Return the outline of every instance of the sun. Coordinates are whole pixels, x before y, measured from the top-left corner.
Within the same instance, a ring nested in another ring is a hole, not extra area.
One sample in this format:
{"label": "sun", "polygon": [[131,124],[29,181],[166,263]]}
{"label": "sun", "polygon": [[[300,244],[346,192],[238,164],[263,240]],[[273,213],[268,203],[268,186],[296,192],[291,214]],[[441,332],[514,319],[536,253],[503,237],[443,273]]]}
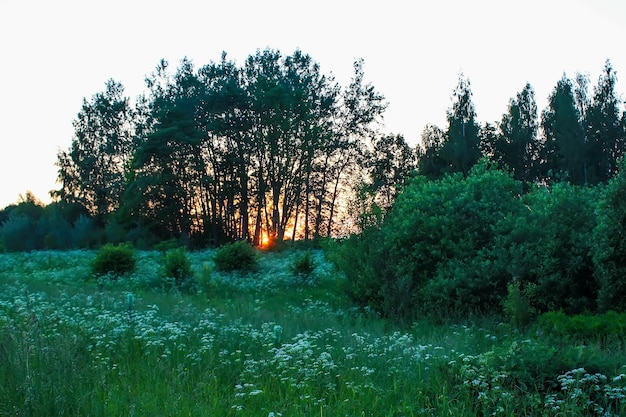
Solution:
{"label": "sun", "polygon": [[271,240],[270,240],[269,236],[264,234],[261,239],[261,247],[265,247],[264,248],[269,246]]}

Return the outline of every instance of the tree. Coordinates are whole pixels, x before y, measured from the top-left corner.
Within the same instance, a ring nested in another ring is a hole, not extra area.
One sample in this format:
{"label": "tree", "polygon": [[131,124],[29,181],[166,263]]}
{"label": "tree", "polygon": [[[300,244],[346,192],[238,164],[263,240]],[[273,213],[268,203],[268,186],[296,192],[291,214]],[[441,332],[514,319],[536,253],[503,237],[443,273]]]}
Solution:
{"label": "tree", "polygon": [[382,135],[374,138],[371,160],[371,166],[372,188],[377,194],[382,208],[386,211],[390,210],[392,206],[399,189],[412,172],[415,167],[415,156],[413,151],[406,142],[403,136],[399,135]]}
{"label": "tree", "polygon": [[111,79],[106,82],[105,92],[95,94],[89,102],[84,98],[82,108],[74,122],[75,135],[69,151],[59,151],[57,160],[58,172],[58,181],[61,185],[61,189],[53,192],[54,196],[69,204],[77,203],[83,205],[94,217],[99,226],[103,226],[109,214],[118,207],[125,188],[125,173],[129,165],[133,145],[134,127],[134,113],[130,105],[129,99],[123,96],[124,87]]}
{"label": "tree", "polygon": [[[95,162],[97,158],[119,161],[114,149],[104,148],[92,153],[84,138],[78,142],[81,153],[60,153],[59,163],[65,184],[62,194],[69,201],[72,194],[87,207],[108,213],[115,209],[115,223],[106,228],[118,238],[122,229],[137,241],[178,237],[200,239],[204,242],[245,239],[259,244],[262,236],[282,240],[288,235],[308,238],[332,233],[343,204],[341,195],[347,192],[364,159],[366,143],[377,135],[376,126],[386,106],[384,99],[370,84],[364,84],[363,61],[356,61],[354,77],[348,89],[342,90],[333,78],[322,75],[318,64],[300,50],[284,57],[279,51],[265,50],[248,57],[243,67],[238,67],[223,54],[221,61],[196,69],[188,59],[183,59],[174,74],[169,73],[168,63],[164,59],[147,79],[148,94],[139,97],[134,110],[129,139],[125,148],[124,163],[117,166],[116,179],[102,175],[102,167]],[[81,198],[84,189],[93,190],[92,181],[83,187],[81,176],[83,171],[109,179],[108,185],[115,186],[115,202],[102,203],[96,198]],[[117,114],[114,99],[98,106],[102,114]],[[83,127],[87,138],[105,143],[110,138]],[[390,199],[393,193],[387,177],[384,191]],[[398,176],[381,168],[378,176]],[[387,169],[400,169],[398,164]]]}
{"label": "tree", "polygon": [[543,131],[542,162],[542,174],[544,178],[549,179],[555,175],[560,176],[564,175],[571,183],[580,185],[585,183],[587,164],[584,139],[584,132],[580,123],[581,118],[577,106],[574,94],[574,88],[570,79],[563,75],[550,95],[548,108],[542,112],[541,126]]}
{"label": "tree", "polygon": [[586,147],[588,155],[587,172],[587,182],[593,184],[606,182],[617,173],[617,166],[619,158],[623,155],[624,143],[624,131],[621,125],[620,103],[615,90],[617,77],[609,61],[607,60],[603,71],[594,90],[593,100],[589,105],[585,116],[586,138]]}
{"label": "tree", "polygon": [[493,149],[493,158],[512,172],[515,179],[522,181],[531,181],[535,179],[539,148],[538,137],[538,113],[534,90],[528,82],[523,89],[516,97],[510,100],[507,113],[502,116],[502,120],[499,126],[500,131]]}
{"label": "tree", "polygon": [[517,197],[519,185],[509,174],[495,169],[485,161],[481,161],[465,176],[460,172],[446,175],[439,179],[432,180],[420,175],[410,178],[397,198],[393,207],[380,224],[376,222],[370,225],[361,236],[350,237],[342,251],[338,263],[345,270],[351,294],[359,301],[378,309],[385,315],[409,318],[415,313],[426,314],[465,313],[479,311],[493,311],[494,306],[498,306],[506,293],[508,278],[503,264],[496,263],[492,256],[501,225],[508,216],[515,216],[525,209]]}
{"label": "tree", "polygon": [[430,178],[439,178],[443,173],[444,167],[444,163],[441,158],[441,150],[446,140],[446,134],[440,127],[431,124],[427,124],[421,134],[421,143],[417,146],[416,153],[418,162],[417,164],[419,173]]}
{"label": "tree", "polygon": [[195,171],[197,169],[195,155],[199,155],[200,134],[195,121],[199,96],[202,86],[194,74],[193,65],[189,60],[183,59],[172,81],[167,74],[167,63],[163,60],[157,70],[157,74],[147,83],[151,91],[151,114],[155,122],[140,141],[133,158],[133,171],[125,198],[125,214],[127,219],[135,219],[138,225],[145,227],[160,238],[165,239],[177,236],[189,236],[193,231],[193,217],[192,196],[197,186]]}
{"label": "tree", "polygon": [[471,98],[472,94],[469,80],[460,73],[458,84],[453,93],[454,102],[452,108],[448,110],[447,116],[448,122],[448,128],[446,134],[446,140],[441,149],[440,155],[443,163],[445,172],[461,172],[466,176],[470,169],[481,157],[479,145],[480,139],[480,127],[476,120],[476,115],[473,103]]}
{"label": "tree", "polygon": [[[347,196],[353,196],[358,193],[363,180],[363,172],[361,168],[366,165],[367,157],[366,145],[368,140],[376,136],[378,124],[387,106],[383,95],[377,92],[372,84],[364,82],[363,60],[356,60],[354,64],[354,73],[350,84],[347,89],[343,90],[330,123],[331,135],[326,146],[322,146],[323,152],[319,158],[320,163],[317,167],[319,189],[316,193],[315,221],[314,236],[323,236],[322,226],[325,222],[325,235],[330,236],[333,232],[333,226],[336,214],[339,210],[340,194]],[[347,208],[345,198],[343,207]]]}
{"label": "tree", "polygon": [[533,187],[521,197],[525,207],[515,216],[507,216],[502,222],[503,226],[494,246],[493,257],[511,279],[527,291],[533,306],[537,311],[542,312],[562,309],[569,314],[580,314],[586,310],[593,311],[596,306],[597,287],[593,274],[593,267],[591,251],[592,241],[592,233],[596,220],[595,209],[598,193],[594,188],[573,185],[567,182],[559,182],[548,187],[541,185]]}
{"label": "tree", "polygon": [[256,145],[256,174],[257,184],[255,241],[257,241],[262,228],[273,239],[283,240],[289,224],[295,229],[297,213],[304,208],[306,217],[309,212],[309,199],[312,193],[312,177],[315,165],[321,151],[328,145],[323,143],[331,138],[330,123],[336,112],[336,89],[328,79],[320,74],[319,67],[309,56],[297,51],[292,55],[283,58],[279,52],[266,50],[248,58],[245,69],[246,84],[251,101],[251,109],[254,119],[252,128],[253,140]]}

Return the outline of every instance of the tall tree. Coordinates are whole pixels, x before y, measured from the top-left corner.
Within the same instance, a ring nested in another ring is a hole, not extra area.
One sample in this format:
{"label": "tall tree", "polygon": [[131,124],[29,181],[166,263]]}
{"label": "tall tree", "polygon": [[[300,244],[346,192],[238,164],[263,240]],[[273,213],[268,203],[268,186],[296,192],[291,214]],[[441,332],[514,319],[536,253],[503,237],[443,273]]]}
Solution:
{"label": "tall tree", "polygon": [[535,169],[538,162],[539,145],[538,140],[538,111],[533,88],[528,82],[520,93],[510,100],[507,113],[503,115],[500,125],[500,134],[494,149],[494,159],[506,166],[513,174],[515,179],[523,181],[533,180],[536,175]]}
{"label": "tall tree", "polygon": [[587,110],[585,120],[588,161],[587,168],[588,182],[594,184],[607,181],[616,174],[619,157],[623,156],[624,138],[624,131],[621,125],[621,102],[617,96],[615,89],[617,78],[609,60],[607,60],[594,91],[593,99]]}
{"label": "tall tree", "polygon": [[453,92],[453,105],[447,112],[448,128],[443,134],[441,130],[429,125],[422,134],[422,147],[418,153],[420,172],[432,178],[437,178],[446,173],[455,172],[462,172],[465,176],[471,167],[479,160],[481,155],[480,142],[480,127],[476,120],[476,115],[472,99],[472,94],[469,80],[461,73],[457,85]]}
{"label": "tall tree", "polygon": [[176,236],[189,236],[193,231],[193,221],[192,212],[196,209],[192,205],[192,196],[195,191],[197,176],[193,174],[196,168],[194,155],[199,154],[199,142],[200,134],[195,123],[198,100],[198,92],[202,87],[194,73],[193,64],[184,58],[173,79],[167,73],[167,63],[162,61],[156,72],[148,82],[151,93],[151,112],[156,122],[141,141],[134,155],[133,162],[134,171],[125,198],[125,209],[130,217],[135,218],[140,226],[145,227],[160,238],[168,238]]}
{"label": "tall tree", "polygon": [[415,167],[415,155],[413,151],[407,143],[402,135],[383,135],[374,138],[372,142],[373,147],[372,152],[372,158],[370,162],[371,167],[372,185],[373,190],[377,193],[382,208],[386,211],[390,209],[400,188],[408,178]]}
{"label": "tall tree", "polygon": [[480,127],[476,120],[476,114],[472,100],[472,94],[469,80],[462,74],[460,74],[458,84],[453,93],[453,106],[447,112],[448,128],[446,134],[446,140],[441,149],[441,158],[445,165],[444,170],[447,172],[461,172],[465,175],[469,172],[470,168],[479,160],[481,155],[479,146],[480,138]]}
{"label": "tall tree", "polygon": [[543,130],[542,175],[549,180],[551,177],[564,175],[573,184],[585,184],[587,166],[584,138],[584,132],[580,123],[580,114],[578,110],[574,93],[574,87],[570,79],[563,75],[553,90],[549,98],[549,105],[542,113],[541,125]]}
{"label": "tall tree", "polygon": [[365,166],[366,144],[368,140],[376,136],[379,123],[387,106],[384,96],[375,90],[373,84],[364,82],[364,60],[356,60],[354,64],[354,72],[349,87],[342,91],[339,102],[333,115],[331,125],[332,132],[328,146],[324,147],[325,154],[321,158],[324,163],[317,168],[323,178],[317,197],[314,236],[323,235],[321,225],[325,220],[325,235],[331,235],[333,230],[333,221],[339,208],[340,194],[347,195],[355,191],[353,185],[361,183],[362,177],[366,174],[359,168]]}
{"label": "tall tree", "polygon": [[440,127],[428,123],[422,132],[421,137],[421,143],[417,145],[416,152],[418,163],[418,172],[430,178],[438,178],[444,173],[444,163],[441,157],[441,151],[446,140],[446,134]]}
{"label": "tall tree", "polygon": [[252,128],[254,140],[257,145],[257,173],[258,187],[255,241],[263,223],[266,235],[279,240],[284,238],[289,224],[300,208],[304,196],[308,198],[312,165],[321,138],[327,138],[328,121],[333,115],[336,100],[334,88],[330,85],[328,79],[320,74],[319,67],[309,56],[297,51],[293,55],[284,57],[277,51],[266,50],[248,58],[245,70],[247,87],[249,92],[254,120]]}
{"label": "tall tree", "polygon": [[103,226],[109,213],[117,209],[125,186],[125,177],[132,151],[134,131],[134,113],[128,98],[124,96],[124,88],[121,84],[111,79],[106,82],[106,90],[93,96],[89,102],[84,98],[82,108],[73,124],[75,132],[69,151],[59,151],[57,160],[58,172],[58,181],[62,188],[52,193],[67,204],[82,204],[95,218],[98,225]]}

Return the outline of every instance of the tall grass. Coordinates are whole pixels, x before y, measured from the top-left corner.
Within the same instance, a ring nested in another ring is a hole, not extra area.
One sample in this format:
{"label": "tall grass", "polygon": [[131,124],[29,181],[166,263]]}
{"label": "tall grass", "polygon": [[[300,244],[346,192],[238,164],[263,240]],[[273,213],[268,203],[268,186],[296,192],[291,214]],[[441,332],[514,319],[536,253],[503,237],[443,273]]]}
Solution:
{"label": "tall grass", "polygon": [[[0,255],[0,416],[338,416],[623,415],[626,390],[623,341],[616,340],[612,346],[566,342],[544,336],[531,329],[523,333],[496,321],[438,324],[424,320],[410,325],[394,325],[350,304],[342,292],[342,280],[319,252],[310,252],[316,266],[307,280],[300,279],[290,266],[303,254],[295,252],[265,253],[260,256],[258,271],[247,275],[215,271],[211,250],[189,254],[199,292],[192,296],[169,290],[159,284],[162,256],[155,252],[139,252],[136,272],[116,281],[99,282],[89,275],[94,252],[77,251]],[[282,341],[276,343],[274,326],[282,327]]]}

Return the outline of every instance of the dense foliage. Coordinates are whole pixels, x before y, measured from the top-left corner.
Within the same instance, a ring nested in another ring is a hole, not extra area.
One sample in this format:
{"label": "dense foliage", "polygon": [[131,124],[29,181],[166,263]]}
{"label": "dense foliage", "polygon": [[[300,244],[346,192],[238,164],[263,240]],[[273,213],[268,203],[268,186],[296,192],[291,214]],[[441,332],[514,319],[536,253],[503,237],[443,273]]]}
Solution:
{"label": "dense foliage", "polygon": [[[305,282],[288,268],[303,254],[294,251],[260,253],[260,273],[246,275],[214,271],[195,295],[165,290],[152,284],[166,261],[161,252],[137,251],[137,270],[122,280],[106,281],[99,291],[89,279],[94,250],[0,253],[0,415],[111,416],[143,415],[296,416],[485,416],[622,416],[626,410],[624,314],[567,317],[561,314],[542,315],[539,325],[520,330],[493,320],[437,324],[422,318],[408,326],[397,326],[347,302],[341,290],[344,278],[329,265],[320,251],[309,252],[317,267]],[[194,277],[200,281],[207,278],[203,271],[212,267],[213,249],[188,253]],[[277,344],[276,329],[282,329]]]}
{"label": "dense foliage", "polygon": [[184,248],[175,248],[167,251],[164,255],[164,260],[162,273],[162,277],[167,280],[171,287],[184,292],[194,292],[196,284],[190,260]]}
{"label": "dense foliage", "polygon": [[[255,270],[255,249],[266,240],[279,249],[285,240],[311,240],[326,236],[347,236],[328,253],[348,276],[346,288],[352,299],[386,316],[407,319],[422,314],[504,313],[520,326],[543,312],[561,310],[568,314],[626,309],[624,166],[619,164],[626,141],[626,118],[616,91],[616,74],[608,60],[591,94],[587,77],[578,74],[573,80],[564,75],[549,94],[547,107],[539,112],[530,83],[511,99],[499,123],[479,125],[469,80],[462,74],[452,96],[446,127],[427,126],[417,149],[411,149],[401,135],[382,135],[379,130],[386,103],[374,87],[364,82],[363,61],[355,62],[352,82],[343,89],[308,56],[299,51],[287,56],[269,49],[249,56],[242,66],[223,58],[198,68],[185,58],[173,74],[164,60],[147,79],[147,92],[132,105],[120,83],[106,82],[106,90],[85,101],[74,122],[75,132],[71,148],[58,154],[60,189],[55,192],[55,202],[45,207],[30,194],[0,212],[0,251],[94,247],[128,241],[140,248],[162,247],[191,249],[235,241],[215,253],[218,270]],[[184,249],[166,253],[167,265],[161,278],[172,279],[178,289],[190,282]],[[306,254],[289,268],[304,277],[312,273],[314,265]],[[108,266],[98,273],[119,273]]]}
{"label": "dense foliage", "polygon": [[224,245],[217,250],[214,257],[214,261],[217,269],[221,271],[235,271],[250,272],[256,270],[257,266],[257,254],[254,248],[246,241],[238,241]]}
{"label": "dense foliage", "polygon": [[109,275],[115,279],[123,275],[133,272],[136,265],[136,257],[135,252],[132,246],[128,244],[120,244],[118,245],[106,244],[98,251],[92,266],[92,273],[97,276]]}
{"label": "dense foliage", "polygon": [[[60,152],[58,158],[60,190],[54,192],[61,202],[83,205],[99,226],[120,229],[134,240],[181,238],[198,246],[242,239],[259,244],[263,235],[279,240],[332,235],[345,213],[338,195],[348,194],[357,167],[372,171],[371,183],[389,200],[397,181],[412,167],[409,159],[396,160],[412,152],[400,135],[381,135],[376,128],[386,107],[383,97],[364,81],[363,61],[355,61],[352,82],[344,89],[330,77],[323,75],[311,57],[299,51],[287,56],[268,49],[249,56],[241,67],[226,58],[197,68],[187,59],[183,59],[173,75],[164,60],[147,79],[147,94],[139,98],[134,108],[123,94],[123,87],[110,79],[106,91],[86,100],[74,124],[76,133],[69,150]],[[385,162],[377,164],[373,143],[390,143]]]}
{"label": "dense foliage", "polygon": [[623,169],[605,188],[576,186],[565,182],[534,187],[526,193],[521,193],[522,183],[484,161],[475,166],[465,178],[461,173],[446,175],[437,181],[418,176],[408,182],[390,212],[380,224],[372,226],[363,233],[335,245],[332,258],[347,275],[350,293],[355,300],[388,316],[404,318],[425,314],[505,313],[521,323],[532,314],[558,310],[571,314],[600,310],[624,310],[624,265],[623,241],[624,195],[623,184],[626,173]]}

